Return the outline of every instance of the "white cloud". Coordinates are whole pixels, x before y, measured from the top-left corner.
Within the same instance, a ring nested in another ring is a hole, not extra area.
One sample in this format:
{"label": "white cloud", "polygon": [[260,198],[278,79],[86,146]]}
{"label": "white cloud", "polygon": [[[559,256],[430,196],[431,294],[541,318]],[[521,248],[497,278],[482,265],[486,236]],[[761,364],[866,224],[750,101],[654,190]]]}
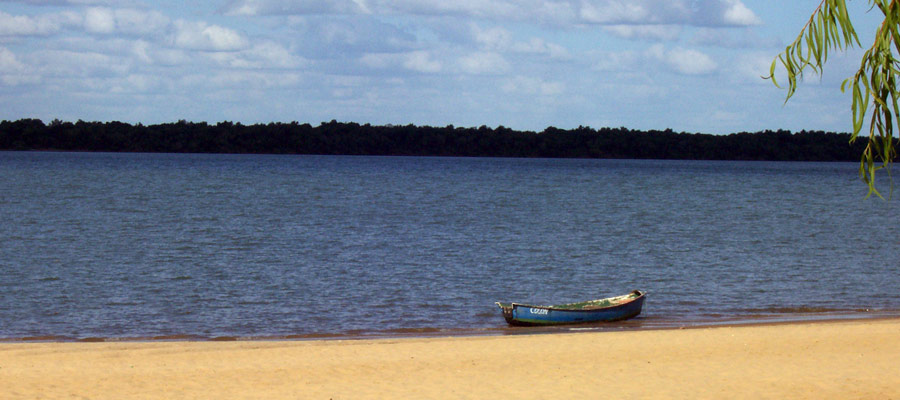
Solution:
{"label": "white cloud", "polygon": [[122,78],[110,79],[110,93],[135,93],[146,94],[156,92],[164,85],[163,78],[154,75],[144,74],[130,74]]}
{"label": "white cloud", "polygon": [[486,29],[481,29],[478,25],[472,24],[472,30],[476,41],[486,48],[501,50],[509,48],[513,42],[512,34],[508,30],[498,27],[494,27]]}
{"label": "white cloud", "polygon": [[13,52],[8,49],[4,47],[0,47],[0,72],[18,72],[24,69],[24,65],[18,61],[16,56]]}
{"label": "white cloud", "polygon": [[441,63],[432,59],[431,54],[426,51],[417,51],[406,54],[403,64],[404,67],[410,70],[425,73],[435,73],[441,71],[442,67]]}
{"label": "white cloud", "polygon": [[423,49],[412,28],[408,26],[399,26],[383,21],[378,18],[371,18],[363,16],[353,16],[344,18],[313,18],[307,20],[301,17],[292,17],[290,29],[303,39],[293,45],[308,58],[326,59],[331,58],[348,58],[348,55],[358,55],[364,53],[391,53]]}
{"label": "white cloud", "polygon": [[237,52],[216,52],[210,56],[219,63],[233,68],[250,69],[283,69],[296,68],[304,64],[305,60],[293,54],[287,49],[278,43],[268,41],[256,44],[245,50]]}
{"label": "white cloud", "polygon": [[133,42],[130,49],[130,53],[140,61],[145,64],[154,64],[168,66],[172,66],[185,64],[192,61],[186,51],[179,49],[173,49],[156,46],[155,44],[142,40],[138,40]]}
{"label": "white cloud", "polygon": [[210,25],[204,22],[192,22],[180,20],[175,22],[175,30],[173,42],[176,46],[185,49],[207,51],[236,51],[245,48],[249,45],[249,41],[242,35],[234,30],[216,25]]}
{"label": "white cloud", "polygon": [[[84,30],[84,11],[79,11],[65,10],[60,12],[38,16],[37,18],[48,21],[51,24],[56,27],[58,31],[65,29]],[[50,32],[53,33],[59,33],[57,32]]]}
{"label": "white cloud", "polygon": [[226,8],[226,14],[249,15],[307,15],[340,14],[411,15],[446,16],[460,16],[499,21],[527,21],[560,25],[598,24],[603,25],[644,24],[674,24],[683,25],[736,26],[759,24],[759,18],[740,0],[708,0],[699,2],[695,0],[463,0],[457,1],[431,0],[233,0]]}
{"label": "white cloud", "polygon": [[134,9],[114,9],[99,7],[92,7],[79,12],[72,10],[35,16],[14,16],[0,11],[0,36],[36,36],[56,34],[67,28],[81,30],[94,34],[111,34],[116,32],[137,35],[159,35],[166,32],[171,23],[170,19],[158,11],[146,11]]}
{"label": "white cloud", "polygon": [[531,4],[525,5],[520,8],[528,13],[518,19],[531,20],[550,25],[565,25],[572,21],[578,21],[577,13],[578,4],[573,1],[536,1]]}
{"label": "white cloud", "polygon": [[571,57],[568,50],[562,46],[551,42],[548,42],[540,38],[534,37],[527,41],[515,41],[511,32],[505,29],[497,27],[482,29],[473,23],[472,30],[476,41],[484,48],[488,50],[503,52],[510,52],[530,54],[543,54],[555,58],[562,59]]}
{"label": "white cloud", "polygon": [[621,52],[605,52],[597,55],[596,57],[597,61],[593,64],[592,69],[599,71],[629,71],[638,67],[638,64],[642,58],[638,54],[633,51],[625,51]]}
{"label": "white cloud", "polygon": [[499,54],[491,52],[476,52],[460,58],[459,64],[462,71],[469,74],[500,74],[506,72],[510,69],[509,63]]}
{"label": "white cloud", "polygon": [[42,6],[57,6],[70,5],[93,6],[101,5],[106,6],[133,6],[136,2],[136,0],[5,0],[3,1],[17,2]]}
{"label": "white cloud", "polygon": [[136,35],[147,36],[159,35],[167,31],[172,21],[166,16],[159,12],[155,11],[145,11],[133,9],[117,9],[114,13],[118,30],[123,33]]}
{"label": "white cloud", "polygon": [[132,49],[134,55],[140,60],[148,64],[153,62],[153,59],[150,55],[150,44],[143,40],[134,42]]}
{"label": "white cloud", "polygon": [[684,74],[693,75],[698,75],[713,73],[718,67],[717,63],[709,56],[699,51],[689,49],[675,48],[667,53],[668,61],[675,69]]}
{"label": "white cloud", "polygon": [[0,11],[0,36],[17,36],[46,35],[58,31],[60,28],[58,24],[54,23],[49,18],[43,17],[17,16],[11,15]]}
{"label": "white cloud", "polygon": [[26,65],[19,61],[17,57],[13,52],[6,48],[0,46],[0,82],[5,85],[13,86],[22,84],[39,82],[39,76],[32,73]]}
{"label": "white cloud", "polygon": [[761,23],[761,20],[748,8],[739,0],[731,0],[724,3],[730,3],[724,14],[724,22],[734,25],[742,26],[751,25],[756,25]]}
{"label": "white cloud", "polygon": [[[761,52],[755,52],[751,53],[742,53],[733,61],[734,65],[728,69],[732,77],[735,81],[760,85],[772,85],[771,81],[761,78],[769,75],[771,64],[774,58],[772,54]],[[775,70],[775,79],[779,82],[784,82],[786,75],[783,68],[778,65]]]}
{"label": "white cloud", "polygon": [[513,44],[511,48],[513,51],[517,52],[533,54],[545,54],[553,58],[568,58],[570,55],[567,49],[557,44],[548,42],[538,38],[532,38],[526,42],[518,42]]}
{"label": "white cloud", "polygon": [[33,54],[35,65],[41,65],[40,70],[41,75],[56,77],[69,82],[78,82],[85,81],[85,85],[91,83],[84,78],[105,78],[126,73],[130,67],[123,57],[94,52],[62,50],[45,50]]}
{"label": "white cloud", "polygon": [[564,93],[565,85],[559,82],[541,80],[543,79],[523,76],[516,76],[516,77],[506,80],[501,87],[504,92],[530,95],[553,96]]}
{"label": "white cloud", "polygon": [[296,68],[305,64],[305,60],[301,57],[292,54],[290,50],[277,43],[268,41],[254,45],[250,50],[249,49],[246,53],[262,64],[257,64],[264,68]]}
{"label": "white cloud", "polygon": [[709,56],[699,51],[691,49],[686,49],[679,47],[669,50],[660,45],[654,45],[647,51],[650,57],[666,64],[679,73],[687,75],[703,75],[712,73],[716,71],[718,67],[717,63]]}
{"label": "white cloud", "polygon": [[741,0],[710,0],[702,1],[680,0],[601,0],[583,2],[579,12],[581,22],[605,25],[622,25],[626,24],[649,25],[653,24],[670,25],[715,26],[744,26],[760,24],[760,20],[753,11],[746,7]]}
{"label": "white cloud", "polygon": [[579,15],[582,21],[595,24],[647,23],[656,23],[660,17],[660,14],[651,12],[652,10],[638,1],[603,1],[599,2],[583,2],[579,11]]}
{"label": "white cloud", "polygon": [[678,25],[613,25],[611,26],[604,26],[604,30],[616,36],[628,39],[646,39],[658,41],[674,41],[679,37],[683,29]]}
{"label": "white cloud", "polygon": [[226,13],[232,15],[268,15],[275,14],[279,15],[290,14],[346,14],[367,13],[368,8],[363,0],[330,0],[326,1],[318,0],[242,0],[240,1],[234,1],[226,7]]}
{"label": "white cloud", "polygon": [[394,62],[397,58],[397,54],[379,53],[367,53],[360,58],[360,62],[367,66],[371,68],[382,69],[390,67]]}
{"label": "white cloud", "polygon": [[281,88],[295,85],[303,80],[302,76],[297,73],[276,73],[260,71],[221,71],[211,75],[199,75],[201,74],[188,75],[179,81],[187,87],[198,87],[207,88],[215,90],[227,90],[245,88],[251,88],[255,89],[264,88]]}
{"label": "white cloud", "polygon": [[715,0],[705,2],[696,11],[693,18],[696,25],[705,26],[746,26],[757,25],[762,22],[757,15],[739,0]]}
{"label": "white cloud", "polygon": [[432,53],[425,51],[413,51],[404,53],[369,53],[365,54],[360,58],[360,62],[371,68],[382,69],[396,68],[401,67],[407,70],[423,73],[435,73],[439,72],[443,69],[443,65],[438,61],[433,59]]}
{"label": "white cloud", "polygon": [[90,8],[85,12],[84,21],[85,30],[92,33],[107,34],[114,33],[116,26],[115,14],[111,9],[105,8]]}
{"label": "white cloud", "polygon": [[477,18],[514,17],[522,13],[528,6],[519,2],[507,0],[459,0],[455,1],[439,0],[372,0],[369,9],[375,13],[409,14],[418,15],[458,15]]}

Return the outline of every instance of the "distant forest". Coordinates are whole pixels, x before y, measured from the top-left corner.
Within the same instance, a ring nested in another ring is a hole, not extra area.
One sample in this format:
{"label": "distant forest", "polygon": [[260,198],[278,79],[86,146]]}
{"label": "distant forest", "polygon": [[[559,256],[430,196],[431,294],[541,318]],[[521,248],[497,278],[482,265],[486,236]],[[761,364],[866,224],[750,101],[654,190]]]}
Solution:
{"label": "distant forest", "polygon": [[236,153],[435,156],[662,159],[804,161],[858,161],[867,141],[864,137],[850,145],[850,134],[816,131],[789,132],[784,130],[720,135],[674,132],[670,129],[643,131],[620,128],[594,128],[561,129],[550,127],[540,132],[518,131],[501,126],[494,128],[483,126],[478,128],[415,126],[378,126],[332,121],[315,126],[299,122],[245,125],[229,122],[213,124],[182,121],[155,125],[130,124],[119,122],[66,122],[55,120],[47,124],[37,118],[0,122],[0,150],[32,150],[193,153]]}

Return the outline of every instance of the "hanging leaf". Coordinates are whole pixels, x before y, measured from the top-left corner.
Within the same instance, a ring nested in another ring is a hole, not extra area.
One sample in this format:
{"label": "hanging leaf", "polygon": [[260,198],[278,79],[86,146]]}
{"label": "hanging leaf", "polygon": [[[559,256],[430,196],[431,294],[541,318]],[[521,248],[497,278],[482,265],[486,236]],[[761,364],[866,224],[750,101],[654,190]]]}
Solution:
{"label": "hanging leaf", "polygon": [[[870,115],[868,142],[860,160],[860,178],[867,184],[869,191],[867,197],[873,194],[882,197],[876,187],[876,171],[886,170],[892,188],[890,166],[897,157],[896,147],[900,146],[894,138],[895,122],[900,120],[900,90],[897,86],[900,66],[892,51],[900,52],[900,0],[868,0],[872,9],[878,9],[886,18],[876,32],[874,41],[862,57],[859,70],[851,77],[842,82],[841,91],[845,92],[849,88],[851,95],[852,128],[851,143],[858,139],[867,115]],[[830,50],[844,50],[851,47],[862,47],[851,21],[845,0],[822,0],[796,38],[786,49],[773,60],[768,77],[776,87],[781,87],[775,80],[776,61],[780,61],[787,74],[787,92],[785,103],[794,95],[807,67],[817,74],[822,75]]]}

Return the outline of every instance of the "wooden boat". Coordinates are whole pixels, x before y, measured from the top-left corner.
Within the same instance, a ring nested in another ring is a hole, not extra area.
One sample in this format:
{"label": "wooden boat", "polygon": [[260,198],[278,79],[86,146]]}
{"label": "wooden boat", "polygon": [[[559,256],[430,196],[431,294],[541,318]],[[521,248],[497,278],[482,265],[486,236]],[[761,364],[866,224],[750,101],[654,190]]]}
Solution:
{"label": "wooden boat", "polygon": [[496,303],[501,309],[506,322],[511,325],[522,326],[553,325],[616,321],[632,318],[640,314],[646,293],[639,290],[635,290],[628,294],[620,296],[582,302],[549,306],[540,306],[515,303]]}

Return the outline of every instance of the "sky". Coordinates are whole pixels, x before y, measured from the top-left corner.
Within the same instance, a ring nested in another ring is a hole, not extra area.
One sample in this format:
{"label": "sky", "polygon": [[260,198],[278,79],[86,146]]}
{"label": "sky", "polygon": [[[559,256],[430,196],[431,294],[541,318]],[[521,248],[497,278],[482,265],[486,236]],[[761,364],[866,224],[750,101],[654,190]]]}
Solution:
{"label": "sky", "polygon": [[[378,125],[485,126],[540,131],[550,126],[567,129],[585,126],[718,134],[769,129],[850,131],[850,97],[840,91],[841,82],[858,69],[861,49],[832,53],[823,76],[807,76],[795,96],[785,104],[786,91],[763,79],[774,57],[793,41],[820,2],[816,0],[221,0],[206,1],[132,0],[0,0],[0,120],[31,118],[153,124],[178,121],[259,123],[296,121],[313,125],[332,120]],[[863,45],[870,43],[881,17],[863,0],[850,0],[848,6]]]}

